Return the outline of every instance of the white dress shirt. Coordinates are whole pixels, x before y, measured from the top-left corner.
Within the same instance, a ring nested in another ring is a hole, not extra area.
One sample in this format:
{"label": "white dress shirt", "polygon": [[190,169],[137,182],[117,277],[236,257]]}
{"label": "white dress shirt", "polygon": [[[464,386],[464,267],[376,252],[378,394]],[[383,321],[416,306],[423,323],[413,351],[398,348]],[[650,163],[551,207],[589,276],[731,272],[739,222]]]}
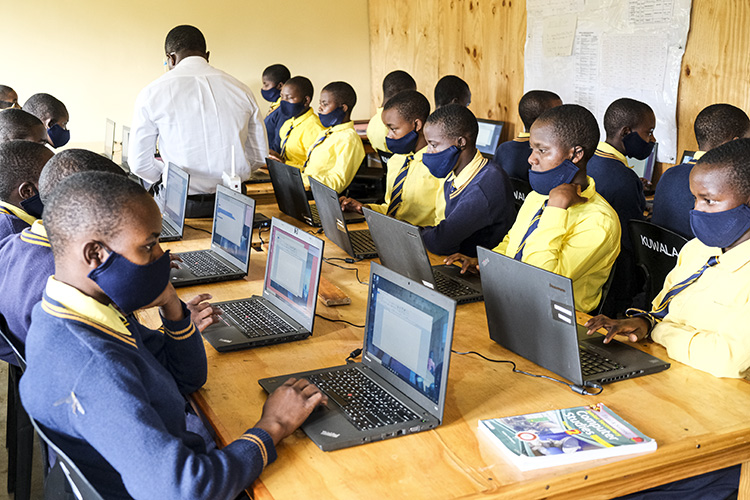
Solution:
{"label": "white dress shirt", "polygon": [[[133,173],[151,183],[156,182],[162,174],[165,164],[170,162],[185,169],[191,175],[189,194],[214,193],[216,184],[222,183],[222,172],[231,170],[231,150],[234,145],[236,174],[245,182],[251,172],[264,165],[268,150],[266,131],[255,99],[250,89],[237,79],[211,66],[201,56],[190,56],[180,61],[175,67],[143,89],[136,100],[129,145],[129,165]],[[163,162],[153,158],[157,141]]]}

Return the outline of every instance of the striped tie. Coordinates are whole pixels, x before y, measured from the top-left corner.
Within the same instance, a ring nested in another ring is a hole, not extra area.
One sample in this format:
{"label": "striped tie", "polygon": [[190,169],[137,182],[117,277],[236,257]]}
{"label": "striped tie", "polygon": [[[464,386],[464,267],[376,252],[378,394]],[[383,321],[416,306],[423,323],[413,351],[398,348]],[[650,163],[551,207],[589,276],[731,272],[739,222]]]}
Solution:
{"label": "striped tie", "polygon": [[658,321],[661,321],[668,313],[669,305],[674,297],[683,290],[698,280],[705,270],[718,264],[718,256],[713,256],[708,259],[708,262],[704,265],[696,272],[681,282],[671,287],[662,300],[660,305],[649,314]]}
{"label": "striped tie", "polygon": [[292,123],[281,144],[281,149],[280,153],[282,160],[286,160],[287,159],[286,154],[286,146],[290,136],[291,132],[294,128],[294,123]]}
{"label": "striped tie", "polygon": [[526,242],[528,238],[534,231],[538,227],[539,221],[545,208],[546,208],[548,201],[549,200],[545,200],[543,204],[537,212],[532,219],[528,229],[523,238],[520,244],[514,257],[515,260],[520,261],[522,260],[524,250]]}
{"label": "striped tie", "polygon": [[402,201],[402,195],[403,187],[410,163],[415,155],[412,154],[407,157],[396,178],[392,192],[390,203],[386,214],[391,217],[395,217],[395,214],[399,207]]}
{"label": "striped tie", "polygon": [[313,150],[323,142],[327,138],[333,133],[332,127],[326,130],[323,136],[318,139],[312,146],[308,151],[307,157],[302,167],[302,171],[304,171],[306,167],[310,160]]}

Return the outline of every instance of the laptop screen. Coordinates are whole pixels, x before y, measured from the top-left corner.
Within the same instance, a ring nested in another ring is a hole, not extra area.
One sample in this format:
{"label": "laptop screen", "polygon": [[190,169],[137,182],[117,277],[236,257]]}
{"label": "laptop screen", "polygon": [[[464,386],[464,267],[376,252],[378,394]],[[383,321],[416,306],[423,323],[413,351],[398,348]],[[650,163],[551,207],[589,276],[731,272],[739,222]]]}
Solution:
{"label": "laptop screen", "polygon": [[696,152],[697,151],[684,150],[681,158],[679,164],[684,164],[694,159]]}
{"label": "laptop screen", "polygon": [[111,160],[113,157],[114,152],[115,130],[116,126],[114,120],[106,119],[105,131],[104,150],[104,155]]}
{"label": "laptop screen", "polygon": [[[445,350],[450,349],[448,337],[449,323],[451,316],[448,310],[378,274],[372,272],[371,277],[370,297],[366,333],[366,354],[372,359],[437,405],[441,394],[444,373],[443,360],[448,359]],[[421,289],[423,285],[416,285]]]}
{"label": "laptop screen", "polygon": [[476,142],[476,146],[479,151],[485,155],[493,156],[498,146],[504,123],[495,121],[478,119],[479,128]]}
{"label": "laptop screen", "polygon": [[189,178],[187,173],[179,169],[170,163],[167,175],[167,179],[164,206],[164,215],[177,229],[181,229],[183,224],[185,212]]}
{"label": "laptop screen", "polygon": [[645,179],[650,182],[653,180],[654,167],[655,167],[657,155],[658,143],[656,143],[650,155],[644,160],[638,160],[631,157],[627,157],[628,164],[638,175],[640,177]]}
{"label": "laptop screen", "polygon": [[249,253],[248,250],[251,243],[253,216],[254,218],[254,207],[223,193],[220,189],[216,191],[216,203],[212,236],[212,246],[217,246],[239,262],[243,263],[243,268],[247,263]]}
{"label": "laptop screen", "polygon": [[123,166],[127,166],[129,155],[128,151],[129,149],[129,145],[130,127],[124,126],[122,128],[122,148],[121,157],[122,161],[121,162]]}

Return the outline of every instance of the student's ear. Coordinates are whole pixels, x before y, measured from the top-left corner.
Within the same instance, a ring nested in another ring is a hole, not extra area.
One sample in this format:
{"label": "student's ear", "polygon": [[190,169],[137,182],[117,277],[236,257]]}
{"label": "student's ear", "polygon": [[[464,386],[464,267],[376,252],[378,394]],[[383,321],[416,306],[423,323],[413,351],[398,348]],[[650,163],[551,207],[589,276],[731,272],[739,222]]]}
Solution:
{"label": "student's ear", "polygon": [[468,142],[466,138],[463,136],[459,136],[457,140],[457,146],[462,152],[466,147]]}
{"label": "student's ear", "polygon": [[423,130],[424,125],[424,121],[418,118],[418,119],[415,120],[415,132],[419,133],[420,132]]}
{"label": "student's ear", "polygon": [[83,247],[83,258],[88,268],[94,269],[100,265],[105,261],[108,255],[106,250],[100,242],[91,240],[85,243]]}
{"label": "student's ear", "polygon": [[304,100],[304,104],[307,108],[308,107],[310,106],[312,101],[312,97],[310,96],[306,96]]}
{"label": "student's ear", "polygon": [[620,138],[622,139],[628,135],[632,132],[632,129],[630,127],[626,126],[627,127],[623,127],[620,132]]}
{"label": "student's ear", "polygon": [[25,200],[33,196],[38,193],[36,186],[31,182],[25,180],[18,188],[18,193],[21,200]]}
{"label": "student's ear", "polygon": [[279,90],[282,90],[283,86],[284,86],[285,82],[278,82],[275,88]]}
{"label": "student's ear", "polygon": [[349,111],[349,106],[346,104],[342,104],[341,106],[345,113]]}
{"label": "student's ear", "polygon": [[580,161],[581,161],[584,155],[584,151],[582,147],[580,146],[574,146],[572,153],[572,157],[571,161],[576,164]]}
{"label": "student's ear", "polygon": [[51,117],[48,117],[43,120],[46,130],[55,125],[56,121],[55,119]]}

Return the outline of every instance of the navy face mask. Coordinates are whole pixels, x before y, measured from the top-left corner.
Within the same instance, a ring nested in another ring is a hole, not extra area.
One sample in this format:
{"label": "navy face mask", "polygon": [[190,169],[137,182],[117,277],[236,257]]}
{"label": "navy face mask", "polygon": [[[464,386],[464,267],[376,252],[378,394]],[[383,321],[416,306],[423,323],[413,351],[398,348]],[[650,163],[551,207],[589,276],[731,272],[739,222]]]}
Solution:
{"label": "navy face mask", "polygon": [[272,103],[276,101],[280,96],[281,90],[275,87],[270,89],[261,89],[261,94],[263,98],[267,101]]}
{"label": "navy face mask", "polygon": [[342,107],[338,107],[329,113],[325,114],[320,114],[318,115],[322,125],[327,128],[337,125],[342,123],[346,113]]}
{"label": "navy face mask", "polygon": [[653,150],[655,143],[644,141],[637,132],[634,131],[623,138],[623,144],[625,148],[625,155],[639,160],[644,160],[650,155]]}
{"label": "navy face mask", "polygon": [[432,175],[438,178],[445,178],[452,171],[456,164],[461,153],[458,147],[454,145],[438,153],[424,153],[422,159],[423,164],[426,166]]}
{"label": "navy face mask", "polygon": [[393,139],[386,136],[386,144],[388,149],[395,154],[407,154],[413,152],[418,138],[418,134],[415,129],[398,139]]}
{"label": "navy face mask", "polygon": [[281,114],[289,118],[295,117],[304,112],[307,108],[304,103],[293,103],[283,100],[280,103]]}
{"label": "navy face mask", "polygon": [[536,192],[543,195],[549,195],[550,191],[561,184],[566,184],[571,182],[579,170],[577,166],[571,160],[566,159],[558,166],[550,170],[542,172],[537,172],[533,170],[529,170],[529,183],[532,189]]}
{"label": "navy face mask", "polygon": [[151,263],[144,265],[135,264],[116,252],[110,250],[110,256],[95,269],[91,271],[88,275],[124,314],[129,314],[153,302],[166,288],[170,280],[170,259],[168,251]]}
{"label": "navy face mask", "polygon": [[44,206],[42,202],[38,192],[27,199],[21,200],[20,204],[24,211],[28,214],[40,220],[42,217]]}
{"label": "navy face mask", "polygon": [[46,131],[54,148],[58,148],[63,146],[69,142],[70,138],[70,131],[62,128],[59,124],[55,124]]}
{"label": "navy face mask", "polygon": [[737,207],[720,212],[710,213],[694,210],[690,210],[690,224],[694,234],[701,242],[710,247],[726,248],[738,240],[744,233],[750,229],[750,208],[747,204],[742,204]]}

